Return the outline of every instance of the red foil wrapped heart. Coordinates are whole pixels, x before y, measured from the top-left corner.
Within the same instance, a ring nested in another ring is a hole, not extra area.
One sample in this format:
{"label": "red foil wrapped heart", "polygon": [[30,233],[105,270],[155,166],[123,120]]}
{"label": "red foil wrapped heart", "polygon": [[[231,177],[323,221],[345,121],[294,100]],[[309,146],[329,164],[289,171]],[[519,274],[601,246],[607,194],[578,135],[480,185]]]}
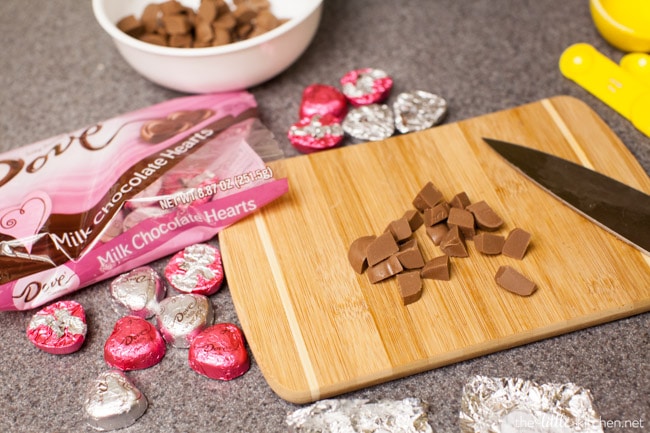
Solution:
{"label": "red foil wrapped heart", "polygon": [[236,325],[229,323],[219,323],[208,328],[195,337],[190,346],[188,355],[189,365],[196,372],[209,378],[223,380],[231,380],[244,374],[250,367],[250,360],[245,345],[244,337],[241,331]]}
{"label": "red foil wrapped heart", "polygon": [[58,301],[38,311],[32,318],[27,329],[28,339],[37,347],[46,352],[59,355],[72,353],[79,350],[85,340],[87,329],[86,318],[84,308],[78,303],[74,301]]}
{"label": "red foil wrapped heart", "polygon": [[348,107],[346,98],[340,90],[332,86],[321,84],[312,84],[304,89],[299,112],[299,119],[309,118],[315,115],[321,115],[329,114],[333,116],[340,122],[344,119],[347,112]]}
{"label": "red foil wrapped heart", "polygon": [[117,321],[111,334],[106,341],[104,348],[104,356],[106,363],[112,367],[125,371],[143,369],[153,366],[162,360],[166,352],[166,343],[156,328],[149,322],[142,318],[134,316],[127,316],[121,318]]}

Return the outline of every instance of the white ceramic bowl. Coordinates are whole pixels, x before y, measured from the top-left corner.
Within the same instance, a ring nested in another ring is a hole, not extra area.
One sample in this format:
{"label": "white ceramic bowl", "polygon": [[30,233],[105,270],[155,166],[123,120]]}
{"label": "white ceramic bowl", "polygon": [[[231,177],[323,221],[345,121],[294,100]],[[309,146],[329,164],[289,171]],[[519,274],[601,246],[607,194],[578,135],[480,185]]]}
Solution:
{"label": "white ceramic bowl", "polygon": [[[159,3],[164,0],[92,0],[93,11],[99,24],[112,38],[118,50],[127,62],[139,73],[155,83],[174,90],[189,93],[223,92],[248,88],[268,80],[285,70],[302,54],[311,41],[318,27],[322,11],[322,0],[271,0],[271,11],[279,18],[290,18],[284,24],[262,35],[246,40],[222,46],[202,48],[174,48],[145,43],[127,35],[115,26],[121,18],[133,14],[139,18],[148,3]],[[196,9],[201,0],[179,0],[186,6]]]}

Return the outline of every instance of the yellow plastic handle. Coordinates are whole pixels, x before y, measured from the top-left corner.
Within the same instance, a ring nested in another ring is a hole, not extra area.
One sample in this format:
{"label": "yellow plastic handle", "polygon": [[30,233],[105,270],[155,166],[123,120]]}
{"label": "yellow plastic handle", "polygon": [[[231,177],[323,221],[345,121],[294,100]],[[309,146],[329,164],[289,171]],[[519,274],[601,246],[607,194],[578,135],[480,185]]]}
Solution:
{"label": "yellow plastic handle", "polygon": [[650,112],[648,100],[650,93],[650,88],[632,74],[599,52],[591,45],[584,43],[580,43],[571,46],[564,51],[560,59],[559,68],[563,75],[577,83],[634,124],[634,126],[650,138]]}
{"label": "yellow plastic handle", "polygon": [[650,55],[643,53],[631,53],[622,57],[620,61],[621,67],[633,75],[638,79],[644,82],[644,84],[650,88]]}

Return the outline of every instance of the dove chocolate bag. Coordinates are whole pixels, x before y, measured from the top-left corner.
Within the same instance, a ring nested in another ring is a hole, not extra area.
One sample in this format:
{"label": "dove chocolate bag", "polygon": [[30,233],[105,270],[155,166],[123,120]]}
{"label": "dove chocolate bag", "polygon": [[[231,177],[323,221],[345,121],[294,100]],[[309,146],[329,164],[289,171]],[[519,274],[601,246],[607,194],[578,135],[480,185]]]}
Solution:
{"label": "dove chocolate bag", "polygon": [[182,97],[113,118],[95,125],[0,154],[0,310],[27,310],[109,277],[117,275],[214,236],[218,231],[244,217],[283,194],[288,190],[287,179],[275,179],[263,156],[280,150],[271,134],[258,119],[255,98],[248,92],[230,93]]}

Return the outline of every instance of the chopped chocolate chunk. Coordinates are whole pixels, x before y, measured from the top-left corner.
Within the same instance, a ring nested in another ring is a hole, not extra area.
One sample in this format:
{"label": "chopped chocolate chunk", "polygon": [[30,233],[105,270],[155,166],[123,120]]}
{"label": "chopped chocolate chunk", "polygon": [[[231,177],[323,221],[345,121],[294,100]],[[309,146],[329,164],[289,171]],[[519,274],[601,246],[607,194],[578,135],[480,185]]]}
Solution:
{"label": "chopped chocolate chunk", "polygon": [[422,216],[416,209],[410,209],[405,212],[403,216],[408,220],[412,231],[414,232],[423,225],[423,221]]}
{"label": "chopped chocolate chunk", "polygon": [[484,201],[479,201],[468,206],[465,208],[473,214],[478,227],[485,230],[492,231],[497,229],[502,226],[504,222],[498,214]]}
{"label": "chopped chocolate chunk", "polygon": [[451,207],[457,208],[464,209],[471,204],[471,202],[469,198],[465,192],[462,192],[457,194],[451,199],[449,203]]}
{"label": "chopped chocolate chunk", "polygon": [[188,21],[186,16],[181,14],[177,14],[173,15],[164,15],[162,20],[166,30],[170,35],[182,35],[187,34],[190,30],[190,25]]}
{"label": "chopped chocolate chunk", "polygon": [[405,216],[396,220],[392,221],[389,225],[386,230],[389,231],[397,242],[403,241],[409,238],[413,233],[409,222]]}
{"label": "chopped chocolate chunk", "polygon": [[179,2],[175,0],[169,0],[160,4],[160,8],[164,16],[165,15],[173,15],[181,13],[183,10],[183,5]]}
{"label": "chopped chocolate chunk", "polygon": [[463,236],[458,227],[455,225],[450,227],[449,231],[441,241],[440,247],[445,254],[451,257],[467,257],[469,256],[464,240]]}
{"label": "chopped chocolate chunk", "polygon": [[217,6],[216,2],[210,1],[201,1],[197,11],[197,18],[199,22],[209,23],[215,20],[217,16]]}
{"label": "chopped chocolate chunk", "polygon": [[531,236],[527,231],[519,228],[514,228],[508,235],[506,239],[502,250],[502,254],[512,258],[521,260],[525,255],[530,242]]}
{"label": "chopped chocolate chunk", "polygon": [[449,211],[449,215],[447,220],[447,224],[451,227],[456,225],[467,239],[472,239],[475,233],[475,223],[474,216],[468,210],[457,208],[452,207]]}
{"label": "chopped chocolate chunk", "polygon": [[373,266],[397,252],[399,251],[399,247],[393,236],[389,231],[377,236],[373,242],[371,242],[367,249],[367,261],[369,266]]}
{"label": "chopped chocolate chunk", "polygon": [[397,280],[403,302],[403,305],[408,305],[420,299],[422,294],[422,283],[419,271],[407,271],[397,275]]}
{"label": "chopped chocolate chunk", "polygon": [[536,289],[536,284],[510,266],[501,266],[496,273],[495,278],[496,283],[501,287],[513,293],[523,296],[530,296]]}
{"label": "chopped chocolate chunk", "polygon": [[377,238],[373,234],[368,236],[363,236],[353,241],[348,250],[348,259],[354,271],[360,274],[364,272],[367,267],[367,247]]}
{"label": "chopped chocolate chunk", "polygon": [[197,42],[200,43],[206,43],[206,44],[212,40],[214,36],[214,32],[209,22],[199,21],[195,28],[195,47]]}
{"label": "chopped chocolate chunk", "polygon": [[153,3],[146,6],[142,14],[141,20],[145,27],[147,33],[155,33],[160,24],[159,23],[159,17],[163,14],[158,4]]}
{"label": "chopped chocolate chunk", "polygon": [[188,34],[172,34],[169,38],[169,46],[179,48],[190,48],[192,45],[192,36]]}
{"label": "chopped chocolate chunk", "polygon": [[213,26],[215,27],[219,27],[223,29],[230,30],[234,29],[237,23],[235,18],[230,14],[228,13],[229,14],[221,15],[214,21]]}
{"label": "chopped chocolate chunk", "polygon": [[442,202],[431,208],[424,209],[423,222],[425,226],[429,227],[441,222],[447,219],[449,215],[450,207],[446,202]]}
{"label": "chopped chocolate chunk", "polygon": [[139,39],[145,42],[157,45],[166,46],[167,44],[167,37],[163,35],[152,33],[148,33],[144,35]]}
{"label": "chopped chocolate chunk", "polygon": [[403,271],[403,268],[397,257],[393,255],[379,263],[375,265],[368,268],[367,273],[369,280],[373,284],[386,279]]}
{"label": "chopped chocolate chunk", "polygon": [[422,212],[427,208],[431,208],[443,201],[443,194],[429,181],[419,192],[412,202],[415,208]]}
{"label": "chopped chocolate chunk", "polygon": [[212,44],[214,46],[219,46],[228,44],[232,42],[232,39],[228,30],[223,28],[216,26],[213,26],[214,36]]}
{"label": "chopped chocolate chunk", "polygon": [[418,246],[416,239],[412,239],[399,246],[400,247],[399,251],[394,255],[397,257],[404,269],[418,269],[424,267],[424,260],[421,252]]}
{"label": "chopped chocolate chunk", "polygon": [[448,232],[449,230],[448,226],[444,223],[439,223],[430,227],[426,227],[426,232],[428,236],[433,240],[434,245],[439,246],[442,240]]}
{"label": "chopped chocolate chunk", "polygon": [[475,235],[473,239],[477,250],[482,254],[495,255],[501,254],[505,239],[503,236],[495,234],[489,233],[480,233]]}
{"label": "chopped chocolate chunk", "polygon": [[430,260],[425,264],[421,271],[421,277],[423,278],[448,281],[450,278],[450,263],[449,256],[445,255],[440,256]]}
{"label": "chopped chocolate chunk", "polygon": [[117,25],[118,29],[131,36],[137,38],[141,36],[145,33],[145,28],[142,22],[133,15],[130,15],[118,21]]}

